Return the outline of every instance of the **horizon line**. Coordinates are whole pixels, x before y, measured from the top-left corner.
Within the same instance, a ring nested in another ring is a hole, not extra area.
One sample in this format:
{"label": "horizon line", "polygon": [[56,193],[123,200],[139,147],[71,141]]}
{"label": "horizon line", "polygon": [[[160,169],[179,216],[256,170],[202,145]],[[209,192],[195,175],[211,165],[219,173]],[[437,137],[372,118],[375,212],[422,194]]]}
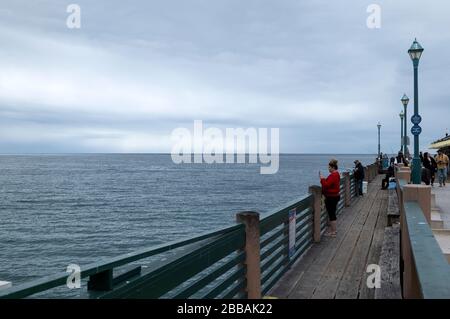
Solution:
{"label": "horizon line", "polygon": [[[27,152],[19,153],[0,153],[0,156],[11,155],[171,155],[171,153],[163,152],[41,152],[33,152],[25,153]],[[280,152],[279,155],[373,155],[377,156],[377,153],[304,153],[284,152]],[[258,155],[258,153],[222,153],[222,155]],[[202,155],[206,155],[203,153],[191,153],[191,155],[195,155],[199,154]],[[268,155],[272,155],[270,152]],[[390,154],[388,153],[382,153],[385,154]],[[217,155],[220,156],[220,154]]]}

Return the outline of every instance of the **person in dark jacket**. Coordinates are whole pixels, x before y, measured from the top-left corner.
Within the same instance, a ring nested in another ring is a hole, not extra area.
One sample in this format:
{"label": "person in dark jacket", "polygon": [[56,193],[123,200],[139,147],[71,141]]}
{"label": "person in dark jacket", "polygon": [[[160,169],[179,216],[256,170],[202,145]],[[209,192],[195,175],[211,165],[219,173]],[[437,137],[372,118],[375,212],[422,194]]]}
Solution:
{"label": "person in dark jacket", "polygon": [[384,179],[382,181],[382,189],[388,189],[391,176],[392,177],[394,177],[394,161],[391,161],[390,165]]}
{"label": "person in dark jacket", "polygon": [[329,219],[329,230],[325,234],[325,236],[336,237],[337,232],[336,221],[337,220],[336,215],[337,205],[340,199],[340,175],[338,171],[338,160],[332,159],[329,163],[328,169],[330,173],[328,177],[326,178],[319,172],[320,181],[322,186],[322,192],[325,197],[325,203],[326,209],[328,213]]}
{"label": "person in dark jacket", "polygon": [[426,185],[430,185],[431,180],[432,170],[433,170],[432,163],[429,157],[428,152],[426,152],[423,154],[422,163],[423,167],[422,170],[422,174],[421,179]]}
{"label": "person in dark jacket", "polygon": [[354,163],[355,163],[355,167],[354,174],[356,182],[357,189],[356,194],[358,196],[363,196],[363,181],[365,177],[364,168],[359,160],[355,160]]}
{"label": "person in dark jacket", "polygon": [[434,184],[435,178],[437,170],[437,164],[434,158],[434,157],[429,154],[428,154],[432,169],[431,172],[431,185],[433,188]]}
{"label": "person in dark jacket", "polygon": [[437,164],[433,157],[430,156],[428,152],[425,152],[423,158],[423,165],[424,169],[422,173],[422,181],[424,181],[426,185],[430,185],[431,182],[432,187],[434,183]]}

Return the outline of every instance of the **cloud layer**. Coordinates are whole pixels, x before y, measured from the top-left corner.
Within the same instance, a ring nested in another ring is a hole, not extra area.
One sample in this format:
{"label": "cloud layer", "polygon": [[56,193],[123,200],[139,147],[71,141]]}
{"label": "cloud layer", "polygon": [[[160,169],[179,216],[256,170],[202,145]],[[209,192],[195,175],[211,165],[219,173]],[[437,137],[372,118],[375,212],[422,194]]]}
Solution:
{"label": "cloud layer", "polygon": [[[280,127],[281,152],[354,153],[375,153],[377,149],[377,121],[382,123],[382,147],[385,152],[396,152],[400,145],[400,99],[404,92],[412,97],[412,65],[406,52],[415,36],[425,48],[420,67],[420,112],[423,117],[421,143],[424,147],[445,133],[450,112],[447,106],[450,61],[446,58],[450,43],[448,12],[450,3],[432,7],[421,1],[379,1],[382,11],[381,29],[368,29],[366,23],[368,2],[355,1],[221,1],[136,1],[129,3],[118,1],[80,1],[82,28],[77,30],[66,28],[68,1],[43,1],[7,0],[0,3],[0,149],[1,153],[32,152],[166,152],[171,151],[170,133],[177,127],[191,128],[195,119],[203,120],[206,126],[227,127]],[[412,101],[408,112],[412,116]]]}

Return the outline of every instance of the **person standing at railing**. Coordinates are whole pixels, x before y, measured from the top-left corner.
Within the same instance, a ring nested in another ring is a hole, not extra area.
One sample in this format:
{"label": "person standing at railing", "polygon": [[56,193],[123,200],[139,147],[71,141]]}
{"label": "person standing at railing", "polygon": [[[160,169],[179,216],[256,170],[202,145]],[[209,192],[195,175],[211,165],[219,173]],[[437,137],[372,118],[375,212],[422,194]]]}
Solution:
{"label": "person standing at railing", "polygon": [[322,192],[325,197],[325,204],[326,208],[329,218],[329,224],[330,226],[325,235],[331,237],[336,237],[337,232],[336,219],[337,221],[336,215],[337,205],[340,199],[340,175],[338,171],[338,160],[332,159],[329,164],[328,168],[330,175],[326,178],[319,172],[320,181],[322,186]]}
{"label": "person standing at railing", "polygon": [[359,196],[363,196],[363,181],[365,177],[364,170],[364,168],[359,160],[356,160],[354,161],[355,165],[354,174],[356,182],[357,190],[356,195]]}

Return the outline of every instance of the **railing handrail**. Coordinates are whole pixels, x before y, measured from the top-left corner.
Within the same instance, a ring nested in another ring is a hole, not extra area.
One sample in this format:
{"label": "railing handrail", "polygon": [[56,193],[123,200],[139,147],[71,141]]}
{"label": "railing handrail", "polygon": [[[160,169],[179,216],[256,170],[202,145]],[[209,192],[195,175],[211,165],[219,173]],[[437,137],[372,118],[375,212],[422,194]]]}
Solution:
{"label": "railing handrail", "polygon": [[304,201],[309,199],[312,195],[311,194],[307,194],[290,201],[283,205],[271,210],[268,212],[261,215],[261,221],[263,221],[269,218],[273,218],[276,215],[281,213],[286,210],[288,210],[297,206]]}
{"label": "railing handrail", "polygon": [[[241,223],[230,227],[223,227],[211,232],[206,232],[198,236],[186,239],[176,240],[169,243],[153,246],[110,258],[106,258],[101,261],[89,264],[83,267],[81,267],[80,278],[83,278],[100,273],[106,270],[116,268],[135,261],[146,258],[171,250],[217,236],[223,235],[244,227]],[[40,278],[0,291],[0,298],[10,295],[19,295],[24,297],[39,292],[60,286],[61,285],[65,284],[68,276],[68,272],[63,272],[56,274],[47,276]],[[38,289],[31,289],[35,287]]]}
{"label": "railing handrail", "polygon": [[[86,265],[81,267],[80,278],[84,278],[115,268],[146,258],[168,251],[211,238],[229,233],[245,227],[241,224],[237,224],[232,226],[223,227],[211,232],[206,232],[198,236],[174,241],[164,244],[149,247],[114,257],[106,258],[100,261]],[[25,297],[66,284],[68,276],[68,272],[63,272],[43,277],[15,286],[0,292],[0,298],[20,298]],[[304,201],[309,199],[312,195],[308,194],[290,201],[284,205],[274,209],[264,215],[261,221],[274,217],[278,214],[297,206]]]}
{"label": "railing handrail", "polygon": [[446,259],[443,254],[437,241],[431,230],[420,206],[417,202],[411,201],[405,201],[404,206],[405,216],[411,248],[413,258],[417,272],[418,280],[423,298],[430,299],[450,299],[450,267]]}

